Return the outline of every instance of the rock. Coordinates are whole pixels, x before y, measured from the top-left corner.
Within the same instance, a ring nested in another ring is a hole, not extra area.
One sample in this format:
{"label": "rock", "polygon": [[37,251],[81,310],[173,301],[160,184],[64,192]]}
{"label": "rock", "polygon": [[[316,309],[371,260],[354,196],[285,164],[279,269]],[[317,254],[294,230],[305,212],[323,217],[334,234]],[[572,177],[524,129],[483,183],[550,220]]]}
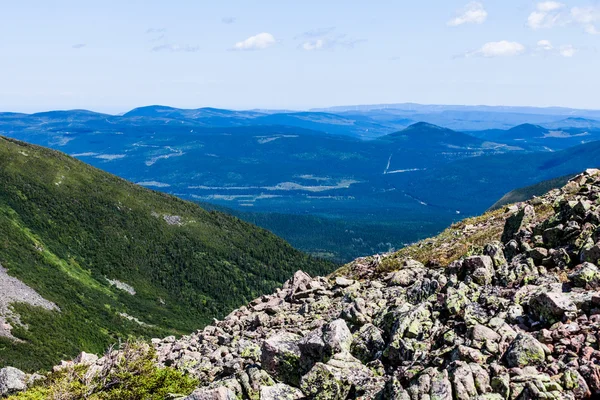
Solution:
{"label": "rock", "polygon": [[504,254],[504,247],[501,242],[495,241],[496,242],[489,243],[484,246],[484,255],[488,256],[492,259],[494,267],[497,268],[503,265],[508,264]]}
{"label": "rock", "polygon": [[580,261],[583,262],[588,262],[596,264],[600,261],[600,243],[596,243],[595,245],[587,247],[583,249],[582,250],[580,254]]}
{"label": "rock", "polygon": [[343,287],[348,287],[354,284],[355,282],[354,280],[348,279],[344,277],[336,277],[335,282],[336,286]]}
{"label": "rock", "polygon": [[201,388],[197,389],[191,394],[183,400],[237,400],[238,398],[234,392],[230,389],[226,387],[210,388]]}
{"label": "rock", "polygon": [[375,397],[375,395],[382,391],[385,385],[385,380],[380,377],[375,376],[371,370],[362,364],[348,353],[338,353],[326,363],[316,363],[309,372],[303,376],[300,385],[301,390],[312,399],[321,400],[338,400],[346,399],[352,391],[356,397],[361,397],[366,399]]}
{"label": "rock", "polygon": [[505,355],[507,363],[509,367],[519,367],[519,368],[532,365],[540,365],[545,362],[547,349],[538,341],[529,334],[520,333],[512,342]]}
{"label": "rock", "polygon": [[273,380],[267,373],[267,372],[255,366],[251,366],[237,376],[245,395],[253,400],[258,400],[260,397],[260,392],[262,391],[262,387],[267,386],[271,386],[275,384]]}
{"label": "rock", "polygon": [[572,390],[575,397],[575,399],[585,399],[589,398],[592,394],[586,381],[576,369],[572,368],[568,368],[564,373],[562,378],[563,387],[567,390]]}
{"label": "rock", "polygon": [[567,294],[556,292],[543,292],[529,300],[530,314],[536,320],[552,323],[560,321],[565,317],[573,318],[577,313],[577,307],[571,298]]}
{"label": "rock", "polygon": [[6,367],[1,369],[0,370],[0,396],[4,396],[17,393],[26,389],[27,387],[27,377],[25,373],[15,368],[11,367]]}
{"label": "rock", "polygon": [[294,275],[291,280],[284,285],[284,289],[288,289],[289,293],[287,299],[292,301],[296,300],[296,296],[300,293],[305,292],[309,289],[310,283],[312,282],[312,278],[307,274],[302,271],[297,271]]}
{"label": "rock", "polygon": [[354,339],[351,346],[351,354],[364,363],[367,363],[379,358],[385,346],[385,342],[379,329],[372,324],[366,324],[354,335]]}
{"label": "rock", "polygon": [[82,352],[72,361],[76,364],[85,365],[91,365],[95,363],[99,358],[97,355],[84,352]]}
{"label": "rock", "polygon": [[307,335],[298,342],[298,346],[302,354],[313,361],[322,361],[336,353],[345,352],[349,352],[353,339],[352,334],[344,320],[338,319],[315,330]]}
{"label": "rock", "polygon": [[300,361],[301,353],[298,344],[300,337],[294,333],[283,332],[275,335],[264,341],[262,346],[261,361],[262,368],[281,382],[287,383],[293,385],[298,385],[300,378]]}
{"label": "rock", "polygon": [[593,263],[586,262],[576,267],[568,276],[575,286],[586,288],[586,287],[593,288],[597,288],[600,284],[600,272],[598,268]]}
{"label": "rock", "polygon": [[260,400],[291,400],[300,399],[304,398],[304,394],[300,390],[290,386],[280,383],[270,386],[262,386],[260,389]]}
{"label": "rock", "polygon": [[472,256],[464,259],[463,264],[468,277],[469,275],[473,280],[475,282],[480,285],[488,285],[492,283],[492,279],[495,273],[492,258],[488,256]]}
{"label": "rock", "polygon": [[534,220],[535,216],[535,212],[533,206],[527,205],[517,213],[507,219],[504,228],[501,240],[504,243],[508,243],[520,230],[524,229]]}
{"label": "rock", "polygon": [[338,319],[324,326],[323,331],[323,340],[325,344],[325,349],[328,353],[332,354],[344,352],[349,352],[353,339],[352,334],[345,321],[341,319]]}

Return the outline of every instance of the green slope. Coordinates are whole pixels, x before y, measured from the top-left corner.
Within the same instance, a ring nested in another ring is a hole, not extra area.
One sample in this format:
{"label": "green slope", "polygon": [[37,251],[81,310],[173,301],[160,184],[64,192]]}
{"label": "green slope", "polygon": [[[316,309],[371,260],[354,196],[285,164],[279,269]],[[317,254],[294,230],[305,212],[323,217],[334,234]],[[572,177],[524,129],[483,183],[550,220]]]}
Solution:
{"label": "green slope", "polygon": [[[300,252],[269,232],[222,213],[205,211],[195,204],[143,188],[101,171],[58,152],[0,137],[0,263],[14,276],[60,307],[60,312],[21,305],[14,306],[28,329],[16,326],[12,333],[23,341],[18,343],[0,336],[0,366],[9,365],[29,370],[47,367],[82,350],[102,353],[107,346],[122,338],[141,335],[146,336],[187,333],[264,293],[270,292],[300,268],[313,274],[324,274],[336,268],[332,263],[314,259]],[[134,287],[136,294],[132,295],[109,284],[107,278],[120,280]],[[168,224],[164,216],[179,216],[179,224]],[[142,321],[144,326],[119,314],[124,313]]]}
{"label": "green slope", "polygon": [[490,207],[488,211],[492,211],[500,208],[503,206],[510,204],[529,200],[535,196],[540,196],[553,189],[563,187],[569,180],[575,176],[575,174],[570,174],[568,175],[542,181],[538,183],[525,187],[516,189],[506,193],[503,197]]}

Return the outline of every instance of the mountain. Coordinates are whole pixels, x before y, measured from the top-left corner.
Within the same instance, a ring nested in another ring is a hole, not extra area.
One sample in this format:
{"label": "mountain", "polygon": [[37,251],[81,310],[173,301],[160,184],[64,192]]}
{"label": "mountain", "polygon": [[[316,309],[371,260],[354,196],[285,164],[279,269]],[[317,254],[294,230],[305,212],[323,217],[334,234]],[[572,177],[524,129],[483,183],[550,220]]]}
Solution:
{"label": "mountain", "polygon": [[[569,181],[564,187],[546,194],[531,202],[522,203],[453,224],[439,235],[393,253],[360,258],[325,277],[313,277],[300,270],[276,292],[256,299],[202,330],[179,338],[154,339],[150,345],[129,344],[100,358],[85,353],[11,400],[35,399],[62,393],[74,393],[73,399],[163,398],[150,396],[176,386],[183,400],[214,399],[323,399],[591,399],[600,397],[600,353],[598,349],[598,291],[600,287],[600,170],[588,170]],[[23,390],[27,384],[28,375],[5,369],[5,375],[13,376],[13,387]],[[123,397],[132,392],[145,395]]]}
{"label": "mountain", "polygon": [[333,270],[334,264],[308,257],[269,232],[219,212],[207,212],[195,204],[132,184],[58,152],[6,138],[0,137],[0,351],[0,366],[10,365],[30,370],[51,366],[62,358],[71,357],[81,350],[101,352],[111,343],[133,336],[150,336],[176,334],[192,331],[260,295],[272,291],[299,269],[321,274]]}
{"label": "mountain", "polygon": [[[596,165],[593,152],[583,152],[584,161],[576,154],[562,162],[566,168],[562,171],[551,168],[534,174],[518,165],[531,165],[531,160],[550,160],[567,148],[600,139],[598,132],[590,130],[587,134],[570,130],[546,131],[532,123],[509,130],[463,132],[427,123],[414,123],[399,128],[403,110],[388,110],[389,120],[376,122],[373,116],[344,114],[292,112],[275,113],[210,109],[183,110],[160,106],[135,109],[127,116],[79,116],[79,111],[54,120],[26,115],[0,115],[0,133],[21,140],[57,149],[130,181],[192,201],[208,203],[234,210],[242,218],[280,234],[297,248],[338,261],[347,262],[360,255],[400,248],[406,244],[436,234],[445,226],[467,215],[475,215],[487,209],[509,191]],[[382,128],[389,129],[386,135],[370,140],[356,136],[362,131]],[[518,132],[530,130],[536,131],[525,141]]]}
{"label": "mountain", "polygon": [[569,174],[569,175],[547,180],[525,187],[516,189],[509,192],[492,205],[489,210],[492,211],[509,204],[526,201],[531,199],[535,196],[539,196],[553,189],[562,187],[571,179],[573,178],[574,174]]}
{"label": "mountain", "polygon": [[551,129],[570,129],[574,128],[583,129],[592,129],[596,130],[600,129],[600,121],[592,119],[579,117],[566,118],[566,119],[554,122],[555,123],[544,124],[544,127]]}
{"label": "mountain", "polygon": [[403,147],[421,147],[440,146],[444,147],[481,148],[484,146],[483,140],[477,138],[463,133],[454,131],[450,129],[424,122],[420,122],[411,125],[404,130],[387,135],[378,140],[389,141],[395,144],[402,144]]}
{"label": "mountain", "polygon": [[584,143],[600,139],[600,129],[591,129],[587,130],[575,127],[579,124],[573,122],[571,127],[565,125],[561,128],[549,128],[555,124],[547,124],[543,126],[528,123],[519,125],[507,130],[502,130],[496,129],[468,133],[479,138],[497,141],[515,146],[520,146],[530,151],[552,151],[561,150]]}
{"label": "mountain", "polygon": [[502,154],[458,160],[444,165],[442,167],[424,171],[419,180],[408,180],[404,175],[393,176],[395,187],[403,187],[407,193],[432,207],[445,207],[459,211],[468,215],[474,215],[482,209],[487,209],[509,191],[550,179],[568,175],[587,168],[595,168],[600,166],[600,141],[596,141],[555,152],[523,153]]}

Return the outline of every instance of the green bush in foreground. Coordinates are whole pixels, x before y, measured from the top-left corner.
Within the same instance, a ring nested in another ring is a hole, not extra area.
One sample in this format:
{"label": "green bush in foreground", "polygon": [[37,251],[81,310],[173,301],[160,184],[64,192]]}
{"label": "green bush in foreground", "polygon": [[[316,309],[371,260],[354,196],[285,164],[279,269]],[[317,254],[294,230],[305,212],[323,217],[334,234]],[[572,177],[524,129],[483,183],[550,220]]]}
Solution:
{"label": "green bush in foreground", "polygon": [[154,349],[142,342],[126,343],[121,351],[109,351],[106,357],[106,361],[101,370],[94,373],[93,367],[79,365],[65,367],[59,371],[48,374],[46,378],[25,392],[9,397],[8,400],[77,400],[81,399],[92,400],[161,400],[169,398],[171,394],[184,395],[191,393],[198,383],[196,380],[172,368],[160,368],[155,363],[156,355]]}

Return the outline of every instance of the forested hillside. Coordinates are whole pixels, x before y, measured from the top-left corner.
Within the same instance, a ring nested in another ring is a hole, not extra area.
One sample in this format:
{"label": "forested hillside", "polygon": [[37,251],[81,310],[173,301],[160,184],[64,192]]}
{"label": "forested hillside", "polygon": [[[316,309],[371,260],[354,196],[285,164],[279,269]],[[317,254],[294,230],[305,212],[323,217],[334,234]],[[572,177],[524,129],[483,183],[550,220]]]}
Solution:
{"label": "forested hillside", "polygon": [[108,345],[131,335],[150,336],[189,332],[266,292],[270,292],[299,269],[321,274],[331,271],[335,265],[306,256],[269,232],[219,212],[207,212],[195,204],[143,188],[101,171],[58,152],[0,137],[0,263],[10,276],[18,279],[33,289],[46,300],[55,304],[58,309],[48,310],[23,304],[13,304],[8,320],[13,338],[0,336],[0,365],[10,365],[31,370],[49,366],[82,350],[101,353]]}

